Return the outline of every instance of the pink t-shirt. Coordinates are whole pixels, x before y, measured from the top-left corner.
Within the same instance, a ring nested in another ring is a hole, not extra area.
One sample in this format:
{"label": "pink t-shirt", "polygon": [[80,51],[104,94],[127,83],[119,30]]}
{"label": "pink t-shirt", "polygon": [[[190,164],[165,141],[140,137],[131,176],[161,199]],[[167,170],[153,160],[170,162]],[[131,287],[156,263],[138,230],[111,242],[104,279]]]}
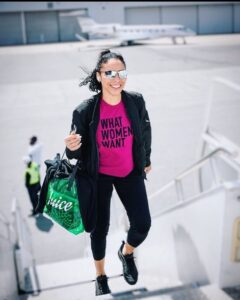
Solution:
{"label": "pink t-shirt", "polygon": [[102,99],[100,103],[100,118],[97,130],[97,142],[99,154],[99,168],[98,172],[103,174],[120,177],[125,177],[132,171],[134,166],[133,159],[132,147],[133,143],[133,133],[132,129],[131,124],[126,114],[125,106],[122,101],[116,105],[111,105],[107,103]]}

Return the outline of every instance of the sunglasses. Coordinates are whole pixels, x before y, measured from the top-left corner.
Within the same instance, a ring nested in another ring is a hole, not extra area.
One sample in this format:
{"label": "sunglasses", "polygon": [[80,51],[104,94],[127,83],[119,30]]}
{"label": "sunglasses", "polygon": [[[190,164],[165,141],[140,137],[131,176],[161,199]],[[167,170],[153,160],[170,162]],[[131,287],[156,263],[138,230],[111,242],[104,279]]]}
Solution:
{"label": "sunglasses", "polygon": [[122,79],[126,79],[127,77],[127,72],[126,70],[123,70],[119,71],[102,71],[105,75],[106,77],[110,79],[115,78],[118,73],[119,78]]}

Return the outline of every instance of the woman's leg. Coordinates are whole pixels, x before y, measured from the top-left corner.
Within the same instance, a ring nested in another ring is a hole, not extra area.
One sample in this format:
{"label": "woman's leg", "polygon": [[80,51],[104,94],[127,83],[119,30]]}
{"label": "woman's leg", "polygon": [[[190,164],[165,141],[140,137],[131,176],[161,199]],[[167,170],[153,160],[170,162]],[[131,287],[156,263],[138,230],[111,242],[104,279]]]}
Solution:
{"label": "woman's leg", "polygon": [[104,261],[106,246],[106,238],[108,233],[110,216],[110,206],[112,191],[113,191],[112,178],[111,176],[103,175],[100,174],[98,179],[97,210],[97,220],[95,229],[90,233],[91,241],[91,247],[94,259],[96,270],[96,274],[97,276],[105,274],[104,266],[105,260]]}
{"label": "woman's leg", "polygon": [[135,248],[139,246],[146,238],[151,225],[151,220],[146,191],[145,185],[143,177],[134,175],[131,175],[126,177],[115,180],[114,184],[117,192],[126,210],[129,220],[130,224],[130,228],[128,232],[127,242],[124,246],[123,251],[124,254],[131,254]]}
{"label": "woman's leg", "polygon": [[124,245],[122,253],[124,254],[122,255],[127,255],[133,253],[135,248],[133,247],[129,244],[128,243],[127,241]]}
{"label": "woman's leg", "polygon": [[124,278],[128,284],[132,285],[137,283],[138,277],[138,271],[134,261],[133,250],[143,242],[147,235],[151,225],[151,219],[148,205],[148,201],[144,181],[144,179],[140,176],[132,175],[132,174],[124,178],[114,180],[115,187],[118,194],[126,210],[130,223],[130,227],[127,238],[127,243],[123,242],[119,249],[118,254],[119,258],[122,262]]}
{"label": "woman's leg", "polygon": [[97,277],[101,275],[106,275],[105,272],[105,258],[104,258],[100,260],[94,260],[96,272],[96,277]]}

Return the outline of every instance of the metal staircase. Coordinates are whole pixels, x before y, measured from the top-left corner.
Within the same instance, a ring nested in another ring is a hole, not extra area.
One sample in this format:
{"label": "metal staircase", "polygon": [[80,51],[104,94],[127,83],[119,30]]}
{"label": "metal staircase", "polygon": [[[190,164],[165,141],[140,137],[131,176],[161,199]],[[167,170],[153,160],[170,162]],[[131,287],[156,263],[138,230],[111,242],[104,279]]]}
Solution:
{"label": "metal staircase", "polygon": [[[131,299],[192,300],[223,300],[232,299],[222,289],[226,290],[240,285],[240,271],[239,262],[240,244],[239,240],[240,216],[240,148],[237,144],[208,125],[205,129],[202,136],[202,148],[198,160],[179,174],[167,184],[149,196],[150,209],[152,213],[153,224],[146,242],[142,248],[136,249],[137,264],[140,274],[138,283],[130,289],[120,274],[121,264],[117,257],[117,242],[126,237],[122,229],[112,232],[109,242],[107,254],[108,266],[107,273],[110,278],[109,284],[113,294],[99,296],[98,299],[126,300]],[[87,245],[84,258],[41,265],[36,265],[31,244],[31,236],[16,199],[14,199],[12,208],[13,222],[9,224],[4,217],[0,215],[0,223],[6,227],[6,236],[9,241],[9,232],[12,231],[11,244],[14,248],[18,283],[18,287],[21,294],[20,299],[27,295],[29,300],[34,299],[45,300],[49,299],[66,300],[86,300],[95,299],[94,290],[94,270],[93,261]],[[229,85],[238,92],[239,87]],[[229,86],[228,82],[223,83]]]}

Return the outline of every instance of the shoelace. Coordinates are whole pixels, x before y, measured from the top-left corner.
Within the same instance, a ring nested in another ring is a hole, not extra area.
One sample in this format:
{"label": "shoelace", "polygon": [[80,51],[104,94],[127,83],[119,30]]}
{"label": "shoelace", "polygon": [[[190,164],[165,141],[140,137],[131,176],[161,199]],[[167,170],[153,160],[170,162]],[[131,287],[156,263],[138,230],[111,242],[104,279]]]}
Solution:
{"label": "shoelace", "polygon": [[102,292],[103,294],[103,289],[101,285],[99,286],[98,287],[98,288],[101,294]]}
{"label": "shoelace", "polygon": [[130,255],[125,255],[125,258],[127,262],[128,266],[130,269],[131,270],[135,270],[136,266],[135,268],[135,264],[134,259],[136,258],[132,255],[134,254],[128,254]]}
{"label": "shoelace", "polygon": [[107,290],[107,283],[108,277],[100,277],[98,280],[98,289],[99,289],[102,294],[106,288]]}

